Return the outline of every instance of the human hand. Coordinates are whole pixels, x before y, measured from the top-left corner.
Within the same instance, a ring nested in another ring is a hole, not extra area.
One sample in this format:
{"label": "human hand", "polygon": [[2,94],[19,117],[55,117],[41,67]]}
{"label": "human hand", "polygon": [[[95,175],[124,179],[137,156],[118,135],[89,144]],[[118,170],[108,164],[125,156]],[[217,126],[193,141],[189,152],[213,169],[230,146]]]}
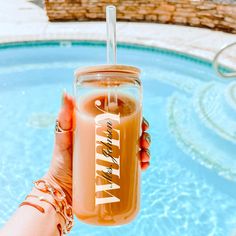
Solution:
{"label": "human hand", "polygon": [[[68,197],[68,201],[71,202],[72,188],[72,167],[73,145],[73,139],[72,132],[68,132],[64,133],[55,133],[55,141],[53,153],[52,160],[48,173],[44,176],[53,186],[58,185],[67,193]],[[63,130],[71,130],[73,126],[73,115],[74,111],[75,103],[72,97],[65,93],[64,92],[62,99],[62,106],[57,119],[60,125]],[[150,159],[150,153],[149,148],[151,140],[150,135],[146,131],[148,130],[149,126],[148,122],[143,118],[142,127],[142,134],[140,140],[140,147],[141,149],[139,153],[141,169],[145,170],[148,168]]]}

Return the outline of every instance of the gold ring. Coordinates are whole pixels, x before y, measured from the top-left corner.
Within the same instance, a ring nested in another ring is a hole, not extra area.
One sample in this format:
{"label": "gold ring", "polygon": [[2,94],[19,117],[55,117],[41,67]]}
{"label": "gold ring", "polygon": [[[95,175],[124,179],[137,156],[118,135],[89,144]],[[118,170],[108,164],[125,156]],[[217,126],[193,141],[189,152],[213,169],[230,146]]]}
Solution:
{"label": "gold ring", "polygon": [[72,128],[68,130],[64,130],[63,127],[62,129],[58,120],[56,120],[55,131],[55,133],[66,133],[71,132],[74,130]]}

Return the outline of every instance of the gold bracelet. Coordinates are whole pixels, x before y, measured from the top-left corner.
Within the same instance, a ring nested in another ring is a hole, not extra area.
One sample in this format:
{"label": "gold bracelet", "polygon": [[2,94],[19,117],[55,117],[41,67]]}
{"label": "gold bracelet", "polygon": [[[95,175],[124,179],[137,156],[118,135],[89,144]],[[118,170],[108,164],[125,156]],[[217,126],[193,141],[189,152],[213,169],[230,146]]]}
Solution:
{"label": "gold bracelet", "polygon": [[58,207],[58,210],[65,220],[65,225],[62,230],[63,232],[63,234],[65,234],[69,233],[73,226],[74,219],[73,217],[72,206],[67,203],[66,196],[63,190],[61,189],[57,189],[55,188],[46,181],[46,180],[41,179],[34,182],[34,184],[35,188],[42,192],[47,193],[48,193],[52,196]]}
{"label": "gold bracelet", "polygon": [[38,210],[42,213],[46,212],[45,211],[44,208],[38,205],[31,203],[32,202],[23,201],[19,206],[19,207],[27,205],[33,207]]}
{"label": "gold bracelet", "polygon": [[45,202],[49,204],[53,207],[55,211],[61,215],[65,222],[66,224],[66,219],[62,213],[61,212],[59,206],[55,203],[53,203],[46,199],[45,197],[41,196],[39,196],[30,194],[26,196],[25,201],[26,199],[31,197],[32,198],[36,198],[40,200],[38,201],[42,201]]}

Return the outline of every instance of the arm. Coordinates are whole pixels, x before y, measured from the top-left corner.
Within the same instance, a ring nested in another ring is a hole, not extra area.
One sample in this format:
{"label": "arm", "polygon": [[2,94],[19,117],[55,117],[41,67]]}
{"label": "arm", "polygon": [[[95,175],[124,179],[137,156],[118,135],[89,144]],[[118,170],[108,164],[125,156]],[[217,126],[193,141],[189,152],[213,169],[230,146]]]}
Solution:
{"label": "arm", "polygon": [[[29,205],[24,205],[19,207],[0,232],[0,236],[55,236],[60,235],[59,223],[63,228],[65,222],[62,216],[58,214],[52,205],[35,197],[28,197],[25,201],[33,204],[35,206]],[[71,198],[72,190],[72,132],[62,134],[58,133],[55,134],[55,141],[52,162],[49,171],[43,178],[49,182],[54,188],[63,190],[66,194],[67,203],[68,202],[70,206],[72,202]],[[73,99],[64,93],[63,98],[63,104],[58,116],[58,120],[63,129],[68,130],[72,129],[72,117],[74,105]],[[39,191],[34,187],[29,195],[32,195],[45,198],[48,202],[54,202],[54,200],[50,194]],[[44,212],[39,211],[42,207]]]}
{"label": "arm", "polygon": [[[62,235],[60,228],[64,228],[65,221],[61,214],[56,211],[51,203],[54,203],[54,198],[47,192],[42,192],[34,187],[30,193],[25,201],[28,203],[19,207],[0,232],[0,236],[53,236]],[[71,194],[72,196],[72,145],[73,143],[71,130],[73,125],[74,99],[67,94],[63,94],[63,100],[61,109],[58,116],[58,120],[60,125],[63,130],[68,130],[68,132],[55,134],[55,142],[51,166],[50,167],[48,173],[43,177],[50,185],[56,189],[61,190],[65,193],[67,202],[70,206],[72,203]],[[150,154],[148,149],[150,144],[150,135],[146,131],[149,127],[148,122],[144,119],[142,126],[143,132],[140,141],[140,164],[143,171],[149,166]],[[37,197],[43,197],[47,201],[42,201]],[[32,195],[35,197],[29,196]]]}
{"label": "arm", "polygon": [[[43,235],[48,236],[62,235],[60,233],[59,224],[64,224],[62,217],[58,214],[52,206],[46,202],[39,202],[39,199],[28,198],[26,201],[41,207],[45,211],[43,212],[29,205],[26,205],[19,207],[11,218],[6,224],[0,233],[1,236],[41,236]],[[38,191],[37,189],[33,188],[31,195],[39,196],[43,196],[46,198],[51,200],[49,194],[45,193],[44,194]]]}

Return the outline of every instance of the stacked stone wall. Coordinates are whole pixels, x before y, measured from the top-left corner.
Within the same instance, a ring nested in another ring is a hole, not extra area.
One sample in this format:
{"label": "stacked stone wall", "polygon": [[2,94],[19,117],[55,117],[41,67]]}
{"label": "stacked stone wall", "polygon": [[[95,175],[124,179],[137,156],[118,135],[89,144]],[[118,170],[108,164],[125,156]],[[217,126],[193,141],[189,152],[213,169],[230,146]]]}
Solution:
{"label": "stacked stone wall", "polygon": [[205,27],[213,29],[236,33],[236,1],[198,0],[99,0],[45,0],[45,6],[49,20],[52,21],[72,21],[105,20],[105,7],[110,4],[117,6],[117,19],[123,21],[160,22],[158,23],[180,24],[201,27]]}

